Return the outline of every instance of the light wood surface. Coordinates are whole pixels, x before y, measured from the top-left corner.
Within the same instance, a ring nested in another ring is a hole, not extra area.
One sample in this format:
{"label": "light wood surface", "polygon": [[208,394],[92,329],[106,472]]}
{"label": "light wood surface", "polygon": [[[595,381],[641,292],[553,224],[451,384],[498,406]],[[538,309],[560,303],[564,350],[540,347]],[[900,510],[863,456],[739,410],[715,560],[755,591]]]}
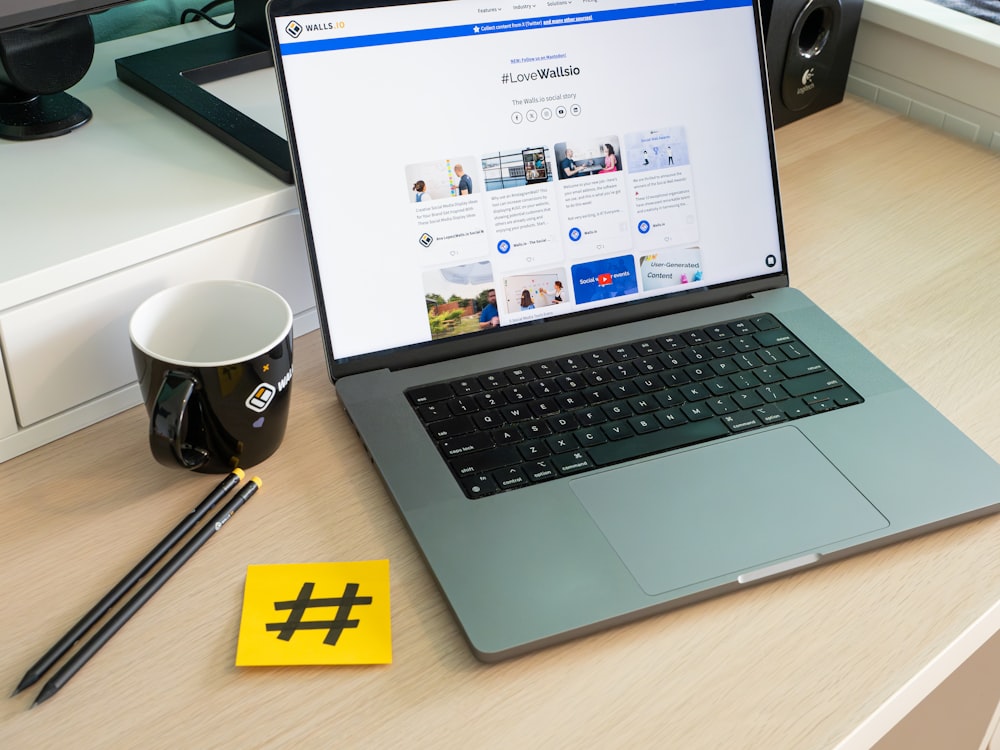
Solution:
{"label": "light wood surface", "polygon": [[[327,378],[318,335],[298,338],[290,431],[278,454],[257,468],[264,490],[190,561],[55,698],[30,710],[36,688],[0,702],[0,747],[284,748],[356,747],[459,748],[525,747],[828,748],[842,740],[1000,599],[1000,516],[991,517],[497,665],[482,665],[472,656],[340,407]],[[997,290],[1000,285],[1000,157],[857,100],[851,100],[779,130],[777,136],[792,279],[992,455],[1000,460],[1000,413],[993,369],[999,364]],[[146,416],[138,407],[0,466],[0,592],[0,685],[12,690],[28,667],[218,481],[158,467],[145,444]],[[245,571],[248,564],[383,559],[390,559],[394,663],[384,667],[235,668],[234,660]]]}

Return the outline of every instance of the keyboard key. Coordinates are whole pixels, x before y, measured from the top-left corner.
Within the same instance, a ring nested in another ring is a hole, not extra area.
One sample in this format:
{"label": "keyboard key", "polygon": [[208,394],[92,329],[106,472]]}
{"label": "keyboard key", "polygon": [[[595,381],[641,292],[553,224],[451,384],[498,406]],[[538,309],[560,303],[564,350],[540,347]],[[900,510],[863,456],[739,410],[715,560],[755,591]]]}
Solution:
{"label": "keyboard key", "polygon": [[515,427],[510,426],[491,431],[490,434],[494,444],[498,446],[519,443],[523,438],[522,433]]}
{"label": "keyboard key", "polygon": [[786,330],[782,328],[777,328],[770,330],[765,330],[754,334],[754,337],[762,347],[768,347],[795,341],[795,337]]}
{"label": "keyboard key", "polygon": [[457,395],[461,396],[465,396],[481,391],[482,387],[476,379],[465,379],[451,383],[451,386]]}
{"label": "keyboard key", "polygon": [[662,428],[658,421],[651,415],[647,416],[640,416],[634,417],[628,420],[629,424],[636,433],[639,434],[656,431]]}
{"label": "keyboard key", "polygon": [[595,351],[584,354],[583,357],[590,367],[595,367],[604,366],[612,363],[613,360],[607,351]]}
{"label": "keyboard key", "polygon": [[754,415],[759,419],[761,423],[765,425],[779,422],[786,421],[788,418],[778,405],[772,404],[767,404],[753,410]]}
{"label": "keyboard key", "polygon": [[522,467],[531,482],[539,482],[544,481],[558,477],[558,473],[550,460],[542,459],[544,460],[532,461],[526,464]]}
{"label": "keyboard key", "polygon": [[573,414],[562,414],[548,419],[548,425],[556,432],[565,432],[575,430],[580,426],[577,417]]}
{"label": "keyboard key", "polygon": [[424,423],[428,423],[442,420],[450,418],[452,414],[446,402],[439,401],[435,403],[426,403],[416,408],[418,415]]}
{"label": "keyboard key", "polygon": [[538,460],[550,455],[551,452],[543,441],[529,441],[518,446],[519,451],[524,460]]}
{"label": "keyboard key", "polygon": [[573,434],[559,434],[546,439],[546,442],[554,454],[565,453],[576,449],[580,446]]}
{"label": "keyboard key", "polygon": [[830,392],[830,398],[839,406],[847,406],[860,403],[862,400],[859,395],[848,388],[842,387]]}
{"label": "keyboard key", "polygon": [[508,466],[514,465],[520,462],[520,455],[514,446],[503,446],[498,448],[465,455],[451,460],[449,464],[456,475],[460,477],[474,476]]}
{"label": "keyboard key", "polygon": [[506,403],[506,401],[501,393],[497,391],[485,391],[478,394],[474,397],[479,406],[484,409],[490,409],[495,408]]}
{"label": "keyboard key", "polygon": [[842,381],[833,373],[825,372],[814,374],[784,381],[781,386],[792,396],[795,397],[830,389],[844,385]]}
{"label": "keyboard key", "polygon": [[531,366],[535,374],[539,378],[552,378],[561,373],[561,371],[554,362],[540,362]]}
{"label": "keyboard key", "polygon": [[623,345],[609,350],[610,354],[615,361],[620,362],[633,359],[638,356],[636,351],[631,345]]}
{"label": "keyboard key", "polygon": [[493,472],[493,478],[501,490],[515,489],[519,487],[526,486],[529,482],[527,477],[520,467],[507,467],[507,468]]}
{"label": "keyboard key", "polygon": [[469,476],[462,479],[461,483],[467,497],[474,499],[494,494],[500,491],[500,487],[494,479],[487,474],[479,474],[474,476]]}
{"label": "keyboard key", "polygon": [[442,441],[439,445],[441,451],[446,457],[451,458],[470,453],[485,450],[494,446],[493,441],[489,433],[474,433],[469,435],[464,435],[457,438]]}
{"label": "keyboard key", "polygon": [[569,475],[577,473],[593,468],[595,465],[583,451],[575,451],[571,453],[562,454],[553,457],[552,464],[561,475]]}
{"label": "keyboard key", "polygon": [[520,425],[520,431],[526,437],[532,439],[544,437],[552,434],[553,431],[547,422],[537,420],[526,423]]}
{"label": "keyboard key", "polygon": [[408,392],[407,395],[411,403],[416,406],[452,398],[455,394],[450,385],[446,383],[439,383],[413,389]]}
{"label": "keyboard key", "polygon": [[809,357],[800,359],[787,361],[778,365],[778,369],[788,378],[795,378],[814,373],[827,371],[826,365],[821,361],[814,357]]}
{"label": "keyboard key", "polygon": [[755,414],[751,411],[746,411],[722,417],[722,421],[729,429],[735,433],[741,432],[761,426],[761,422]]}
{"label": "keyboard key", "polygon": [[535,379],[533,374],[528,368],[515,368],[510,370],[505,371],[504,375],[509,383],[514,384],[523,384]]}
{"label": "keyboard key", "polygon": [[502,373],[493,373],[479,376],[478,381],[485,390],[496,389],[508,384],[505,375]]}
{"label": "keyboard key", "polygon": [[675,407],[659,411],[654,415],[657,419],[664,427],[670,428],[689,422],[688,418],[680,408]]}
{"label": "keyboard key", "polygon": [[742,336],[756,332],[756,327],[747,320],[730,322],[728,325],[735,335]]}
{"label": "keyboard key", "polygon": [[702,330],[691,330],[681,334],[682,339],[689,345],[699,345],[708,343],[710,340],[709,336]]}
{"label": "keyboard key", "polygon": [[750,318],[750,323],[760,330],[769,330],[780,326],[779,322],[771,314],[764,314]]}
{"label": "keyboard key", "polygon": [[612,441],[626,439],[636,434],[626,421],[616,421],[601,426],[602,430],[608,439]]}
{"label": "keyboard key", "polygon": [[712,412],[705,404],[701,403],[697,404],[684,404],[681,408],[681,410],[690,421],[695,421],[707,419],[712,416]]}
{"label": "keyboard key", "polygon": [[587,447],[601,444],[607,442],[608,438],[600,428],[594,429],[585,429],[579,430],[573,434],[580,446]]}
{"label": "keyboard key", "polygon": [[794,400],[782,403],[781,408],[785,415],[790,419],[796,419],[810,415],[814,412],[799,398]]}
{"label": "keyboard key", "polygon": [[476,429],[473,420],[468,416],[459,416],[454,418],[432,423],[428,426],[428,430],[435,439],[440,440],[473,432]]}

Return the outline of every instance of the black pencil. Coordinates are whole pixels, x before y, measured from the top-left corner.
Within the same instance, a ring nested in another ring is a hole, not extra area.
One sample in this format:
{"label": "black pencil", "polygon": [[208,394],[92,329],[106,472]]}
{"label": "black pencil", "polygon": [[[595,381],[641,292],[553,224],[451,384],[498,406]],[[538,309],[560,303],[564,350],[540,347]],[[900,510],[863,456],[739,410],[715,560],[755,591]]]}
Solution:
{"label": "black pencil", "polygon": [[176,572],[201,548],[260,487],[262,481],[257,477],[253,477],[213,518],[202,526],[195,535],[142,586],[131,599],[108,620],[53,676],[42,688],[33,706],[46,700],[60,690],[89,660],[162,586]]}
{"label": "black pencil", "polygon": [[243,470],[237,468],[223,479],[209,495],[183,519],[130,571],[27,671],[14,691],[15,695],[36,682],[99,620],[186,535],[204,516],[245,477]]}

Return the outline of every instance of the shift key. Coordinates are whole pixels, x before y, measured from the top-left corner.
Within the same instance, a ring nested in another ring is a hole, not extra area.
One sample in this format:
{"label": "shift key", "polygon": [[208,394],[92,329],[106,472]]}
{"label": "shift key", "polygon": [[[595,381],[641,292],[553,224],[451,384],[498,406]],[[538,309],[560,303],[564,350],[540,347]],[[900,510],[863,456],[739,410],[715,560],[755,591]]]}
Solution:
{"label": "shift key", "polygon": [[834,373],[826,371],[787,380],[781,382],[781,386],[793,397],[797,397],[845,385]]}

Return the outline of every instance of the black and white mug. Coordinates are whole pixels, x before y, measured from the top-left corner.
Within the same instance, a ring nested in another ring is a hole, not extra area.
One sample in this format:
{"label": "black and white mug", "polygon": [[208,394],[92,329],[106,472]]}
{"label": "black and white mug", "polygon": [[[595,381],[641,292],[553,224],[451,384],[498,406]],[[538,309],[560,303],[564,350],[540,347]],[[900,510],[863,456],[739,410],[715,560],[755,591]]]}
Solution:
{"label": "black and white mug", "polygon": [[152,453],[159,463],[207,473],[223,473],[257,464],[274,453],[283,439],[288,418],[292,375],[292,310],[283,297],[262,285],[236,280],[209,280],[185,284],[163,290],[143,302],[132,315],[129,328],[133,356],[140,388],[149,418],[149,442]]}

